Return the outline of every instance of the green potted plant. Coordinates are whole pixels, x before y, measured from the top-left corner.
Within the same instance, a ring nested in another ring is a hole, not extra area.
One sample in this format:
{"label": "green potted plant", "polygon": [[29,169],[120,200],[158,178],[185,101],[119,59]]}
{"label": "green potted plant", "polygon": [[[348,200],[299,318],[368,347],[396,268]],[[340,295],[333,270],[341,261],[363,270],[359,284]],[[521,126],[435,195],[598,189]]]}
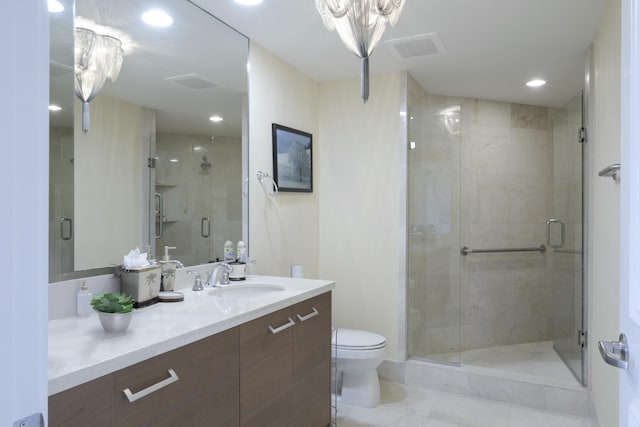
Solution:
{"label": "green potted plant", "polygon": [[126,330],[130,324],[133,312],[133,307],[134,301],[132,297],[124,294],[114,293],[99,294],[92,298],[91,305],[98,313],[100,321],[104,329],[108,332],[122,332]]}

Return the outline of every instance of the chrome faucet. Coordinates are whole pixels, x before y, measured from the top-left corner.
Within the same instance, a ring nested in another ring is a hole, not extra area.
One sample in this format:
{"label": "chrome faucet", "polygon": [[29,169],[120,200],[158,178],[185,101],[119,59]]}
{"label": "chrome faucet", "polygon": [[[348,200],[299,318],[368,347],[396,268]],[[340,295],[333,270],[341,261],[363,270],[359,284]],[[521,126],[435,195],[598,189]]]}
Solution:
{"label": "chrome faucet", "polygon": [[194,271],[189,271],[186,273],[191,274],[195,275],[194,283],[192,289],[194,291],[202,291],[203,287],[199,273]]}
{"label": "chrome faucet", "polygon": [[[207,277],[206,286],[211,287],[216,286],[221,284],[225,285],[229,284],[229,275],[232,271],[232,267],[228,264],[223,262],[215,265]],[[219,272],[222,268],[222,275],[218,279]]]}

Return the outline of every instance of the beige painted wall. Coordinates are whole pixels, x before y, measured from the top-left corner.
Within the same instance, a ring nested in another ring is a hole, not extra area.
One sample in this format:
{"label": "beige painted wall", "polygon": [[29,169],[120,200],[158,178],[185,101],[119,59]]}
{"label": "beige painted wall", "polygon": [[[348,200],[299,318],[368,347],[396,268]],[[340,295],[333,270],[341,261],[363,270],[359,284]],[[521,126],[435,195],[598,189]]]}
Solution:
{"label": "beige painted wall", "polygon": [[618,426],[618,371],[603,362],[597,350],[597,340],[615,340],[619,333],[619,252],[620,240],[619,183],[607,178],[598,177],[597,172],[608,165],[620,161],[620,47],[621,21],[620,0],[612,0],[607,3],[607,8],[593,47],[593,62],[591,108],[590,140],[592,156],[592,168],[589,178],[592,191],[590,195],[592,208],[590,213],[591,235],[589,264],[590,268],[589,275],[590,307],[589,314],[590,334],[589,353],[592,395],[597,413],[604,426]]}
{"label": "beige painted wall", "polygon": [[[291,264],[302,264],[306,278],[318,278],[318,241],[319,195],[321,185],[318,181],[319,171],[318,151],[322,141],[318,138],[317,85],[313,80],[287,64],[252,41],[250,48],[250,59],[251,77],[249,83],[249,136],[250,140],[249,167],[250,197],[249,204],[249,246],[250,258],[257,260],[256,270],[260,274],[289,276]],[[276,123],[311,133],[313,137],[313,193],[291,193],[281,192],[275,197],[269,197],[256,178],[256,173],[261,170],[273,176],[271,124]]]}
{"label": "beige painted wall", "polygon": [[75,241],[74,270],[80,270],[122,263],[123,256],[136,246],[145,252],[144,223],[146,200],[143,196],[147,171],[140,166],[145,164],[148,151],[143,145],[143,107],[106,96],[97,96],[91,103],[91,123],[88,133],[81,132],[82,117],[80,101],[76,100],[74,158],[74,185]]}
{"label": "beige painted wall", "polygon": [[406,144],[402,132],[402,107],[406,84],[404,72],[371,76],[371,98],[364,105],[359,96],[359,79],[337,81],[320,84],[319,97],[319,130],[320,140],[317,145],[321,167],[320,184],[320,277],[337,281],[333,296],[334,326],[369,330],[383,335],[387,338],[388,359],[396,359],[399,336],[398,306],[401,241],[400,231],[401,193],[401,157]]}

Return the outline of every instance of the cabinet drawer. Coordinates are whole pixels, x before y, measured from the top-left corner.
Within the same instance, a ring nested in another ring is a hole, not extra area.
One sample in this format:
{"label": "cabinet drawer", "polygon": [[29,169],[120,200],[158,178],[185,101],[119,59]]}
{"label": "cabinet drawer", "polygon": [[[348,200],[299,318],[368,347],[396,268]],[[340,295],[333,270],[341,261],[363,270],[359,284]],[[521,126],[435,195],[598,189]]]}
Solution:
{"label": "cabinet drawer", "polygon": [[238,375],[234,374],[216,385],[207,387],[198,395],[175,411],[158,416],[148,420],[144,423],[145,426],[162,427],[188,426],[193,427],[235,427],[239,426]]}
{"label": "cabinet drawer", "polygon": [[[114,373],[114,424],[120,426],[148,424],[152,420],[160,420],[184,406],[194,401],[199,401],[205,390],[213,386],[219,386],[232,377],[238,375],[238,329],[234,328],[186,346],[155,357]],[[135,394],[168,379],[170,368],[177,375],[178,380],[131,403],[124,393],[125,388]]]}
{"label": "cabinet drawer", "polygon": [[67,427],[84,427],[88,426],[107,427],[112,425],[113,376],[111,374],[56,394],[49,397],[48,402],[49,406],[48,425],[52,427],[62,426]]}

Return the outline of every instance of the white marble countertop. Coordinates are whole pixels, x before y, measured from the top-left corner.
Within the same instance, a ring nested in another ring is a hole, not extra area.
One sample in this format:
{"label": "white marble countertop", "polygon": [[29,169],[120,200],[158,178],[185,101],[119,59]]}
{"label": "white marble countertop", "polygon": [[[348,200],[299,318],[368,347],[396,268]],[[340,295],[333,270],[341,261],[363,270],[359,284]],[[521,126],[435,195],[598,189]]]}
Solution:
{"label": "white marble countertop", "polygon": [[96,312],[85,318],[78,316],[48,321],[48,394],[52,395],[163,353],[199,340],[328,291],[336,285],[331,281],[265,276],[254,276],[241,283],[263,283],[284,285],[285,289],[258,296],[238,297],[210,295],[213,288],[207,288],[203,291],[193,292],[190,288],[178,290],[186,295],[184,302],[160,303],[136,311],[127,332],[118,334],[106,333],[100,323]]}

